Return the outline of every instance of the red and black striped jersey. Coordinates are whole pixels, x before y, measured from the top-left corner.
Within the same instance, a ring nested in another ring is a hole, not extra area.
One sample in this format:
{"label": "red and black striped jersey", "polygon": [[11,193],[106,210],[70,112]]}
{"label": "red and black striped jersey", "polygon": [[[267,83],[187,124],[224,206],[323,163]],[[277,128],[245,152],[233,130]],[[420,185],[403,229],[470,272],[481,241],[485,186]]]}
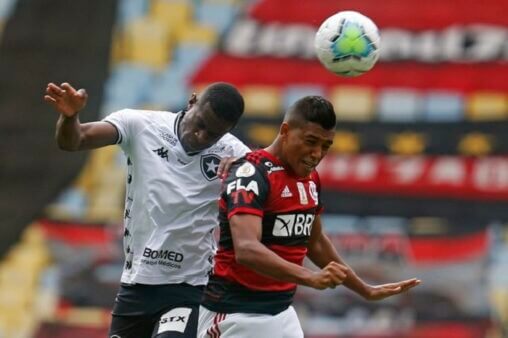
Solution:
{"label": "red and black striped jersey", "polygon": [[[301,265],[307,252],[307,244],[310,237],[313,221],[322,208],[319,196],[320,186],[318,173],[314,171],[306,178],[296,177],[282,165],[280,161],[265,150],[258,150],[248,154],[243,158],[234,163],[223,185],[219,206],[220,235],[219,248],[215,257],[215,268],[206,291],[204,305],[212,310],[220,312],[255,312],[270,313],[280,305],[282,311],[290,305],[296,288],[296,284],[276,280],[258,273],[236,262],[229,221],[234,214],[250,214],[262,217],[262,233],[261,242],[268,248],[286,260]],[[266,310],[262,303],[272,303],[277,300],[277,304],[271,304],[271,311]],[[239,299],[249,304],[240,305]]]}

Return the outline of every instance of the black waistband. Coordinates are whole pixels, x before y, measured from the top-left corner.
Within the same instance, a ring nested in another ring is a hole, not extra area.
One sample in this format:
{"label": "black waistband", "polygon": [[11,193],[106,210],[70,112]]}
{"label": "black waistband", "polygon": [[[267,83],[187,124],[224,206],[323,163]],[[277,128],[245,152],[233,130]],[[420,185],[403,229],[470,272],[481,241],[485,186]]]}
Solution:
{"label": "black waistband", "polygon": [[212,311],[222,313],[255,313],[275,315],[285,310],[291,305],[296,289],[288,291],[259,291],[249,289],[241,285],[216,276],[212,276],[204,292],[202,305]]}

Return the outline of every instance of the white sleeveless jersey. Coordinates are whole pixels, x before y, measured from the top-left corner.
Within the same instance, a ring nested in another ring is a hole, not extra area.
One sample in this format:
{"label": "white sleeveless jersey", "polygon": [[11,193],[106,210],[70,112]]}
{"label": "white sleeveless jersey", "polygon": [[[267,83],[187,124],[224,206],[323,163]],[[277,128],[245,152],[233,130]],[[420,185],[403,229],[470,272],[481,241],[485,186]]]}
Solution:
{"label": "white sleeveless jersey", "polygon": [[115,126],[119,133],[118,143],[126,155],[128,168],[124,221],[124,241],[125,263],[121,279],[122,283],[159,284],[187,283],[193,285],[205,285],[208,280],[208,274],[212,269],[215,246],[213,230],[218,225],[218,204],[221,182],[216,173],[221,157],[241,157],[250,150],[234,136],[228,133],[212,146],[194,155],[188,155],[181,146],[177,133],[178,121],[182,115],[168,112],[125,109],[111,114],[103,120]]}

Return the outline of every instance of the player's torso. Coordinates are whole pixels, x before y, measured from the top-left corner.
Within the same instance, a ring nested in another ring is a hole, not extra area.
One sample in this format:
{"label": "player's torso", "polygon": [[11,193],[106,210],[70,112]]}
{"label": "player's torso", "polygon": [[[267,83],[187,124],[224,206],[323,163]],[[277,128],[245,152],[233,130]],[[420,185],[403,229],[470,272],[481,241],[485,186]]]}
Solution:
{"label": "player's torso", "polygon": [[167,113],[167,115],[157,116],[156,120],[148,124],[129,142],[128,173],[125,213],[126,235],[124,239],[126,262],[123,279],[141,283],[152,284],[186,282],[193,284],[205,284],[208,273],[212,266],[213,242],[211,231],[217,224],[217,202],[221,184],[216,174],[219,162],[223,157],[234,156],[233,147],[222,140],[215,145],[198,154],[190,156],[183,150],[176,133],[178,115]]}
{"label": "player's torso", "polygon": [[[254,199],[256,194],[267,193],[263,204],[262,229],[261,242],[267,247],[286,260],[301,265],[307,251],[307,244],[311,235],[312,225],[320,207],[318,192],[318,179],[315,173],[305,178],[299,178],[292,175],[283,167],[271,158],[262,157],[254,164],[258,170],[264,172],[265,180],[252,181],[248,178],[249,173],[244,174],[240,173],[237,178],[227,184],[222,193],[222,197],[236,200],[240,203],[245,202],[244,208],[249,208],[249,200]],[[280,282],[258,274],[235,262],[233,244],[228,219],[229,210],[225,209],[225,204],[221,201],[220,219],[221,227],[220,249],[216,258],[217,264],[215,270],[216,274],[225,276],[255,290],[268,290],[272,291],[293,289],[295,285],[291,283]]]}

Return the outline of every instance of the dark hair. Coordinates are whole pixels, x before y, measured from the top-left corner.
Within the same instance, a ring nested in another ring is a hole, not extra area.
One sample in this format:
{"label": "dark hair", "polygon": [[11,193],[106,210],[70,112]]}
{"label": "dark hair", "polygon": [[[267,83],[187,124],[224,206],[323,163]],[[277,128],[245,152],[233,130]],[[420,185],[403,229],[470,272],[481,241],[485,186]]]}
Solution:
{"label": "dark hair", "polygon": [[204,106],[204,104],[209,103],[214,113],[219,117],[227,121],[236,123],[242,115],[244,111],[244,101],[242,96],[238,90],[233,85],[222,82],[218,82],[212,84],[207,87],[199,98],[198,103],[200,106]]}
{"label": "dark hair", "polygon": [[306,96],[297,101],[289,108],[284,117],[284,121],[294,124],[303,121],[312,122],[318,124],[325,129],[328,130],[335,128],[336,122],[336,115],[332,104],[324,98],[320,96]]}

